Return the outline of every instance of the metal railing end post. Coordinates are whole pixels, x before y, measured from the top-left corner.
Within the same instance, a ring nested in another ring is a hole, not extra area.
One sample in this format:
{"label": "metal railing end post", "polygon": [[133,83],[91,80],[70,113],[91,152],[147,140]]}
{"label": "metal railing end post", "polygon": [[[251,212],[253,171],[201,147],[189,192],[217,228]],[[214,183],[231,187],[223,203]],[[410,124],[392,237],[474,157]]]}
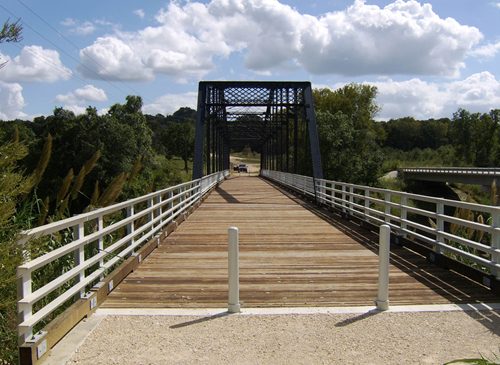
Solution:
{"label": "metal railing end post", "polygon": [[229,227],[228,232],[228,284],[229,288],[228,299],[228,313],[240,313],[239,290],[239,229],[236,227]]}
{"label": "metal railing end post", "polygon": [[389,309],[389,298],[388,300],[389,292],[389,272],[390,250],[390,226],[386,224],[380,226],[379,247],[379,266],[378,289],[378,293],[377,298],[375,302],[377,309],[381,311],[385,311]]}

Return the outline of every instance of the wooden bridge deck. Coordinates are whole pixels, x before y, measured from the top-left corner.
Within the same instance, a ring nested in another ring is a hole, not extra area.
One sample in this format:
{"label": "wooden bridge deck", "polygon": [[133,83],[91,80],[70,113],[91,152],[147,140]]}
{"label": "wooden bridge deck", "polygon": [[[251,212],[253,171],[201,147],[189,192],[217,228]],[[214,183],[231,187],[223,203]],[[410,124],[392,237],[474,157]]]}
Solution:
{"label": "wooden bridge deck", "polygon": [[[280,190],[265,180],[255,177],[239,177],[224,181],[176,231],[166,238],[152,254],[112,292],[101,307],[108,308],[124,308],[223,307],[227,306],[227,227],[236,225],[240,230],[240,298],[244,307],[303,306],[345,306],[372,305],[376,296],[378,271],[377,236],[343,220],[333,220],[305,208],[306,203]],[[394,305],[456,303],[500,302],[500,298],[493,296],[489,290],[457,274],[428,264],[424,258],[404,248],[392,247],[390,275],[390,303]]]}

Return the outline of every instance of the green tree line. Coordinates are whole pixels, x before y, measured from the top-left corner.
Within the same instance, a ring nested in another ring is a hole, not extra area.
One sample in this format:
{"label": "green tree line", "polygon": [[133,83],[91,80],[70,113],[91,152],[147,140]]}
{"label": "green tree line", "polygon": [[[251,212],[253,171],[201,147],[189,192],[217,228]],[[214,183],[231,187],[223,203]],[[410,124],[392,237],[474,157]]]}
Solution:
{"label": "green tree line", "polygon": [[379,177],[386,172],[405,166],[463,166],[492,167],[500,165],[500,108],[483,113],[472,113],[464,109],[458,109],[451,118],[417,120],[411,117],[406,117],[382,122],[374,120],[379,109],[375,101],[377,90],[373,85],[350,84],[336,90],[326,89],[314,89],[314,95],[324,173],[327,179],[372,185],[376,185]]}

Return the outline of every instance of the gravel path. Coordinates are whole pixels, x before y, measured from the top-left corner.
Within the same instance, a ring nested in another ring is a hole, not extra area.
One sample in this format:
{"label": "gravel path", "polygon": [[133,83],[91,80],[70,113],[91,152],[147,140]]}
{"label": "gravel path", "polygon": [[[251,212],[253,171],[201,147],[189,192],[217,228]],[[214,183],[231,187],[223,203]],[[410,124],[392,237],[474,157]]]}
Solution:
{"label": "gravel path", "polygon": [[66,364],[308,364],[441,364],[458,358],[477,358],[482,356],[500,361],[500,311],[480,312],[370,313],[360,314],[268,315],[222,315],[210,317],[176,316],[109,316],[105,317]]}

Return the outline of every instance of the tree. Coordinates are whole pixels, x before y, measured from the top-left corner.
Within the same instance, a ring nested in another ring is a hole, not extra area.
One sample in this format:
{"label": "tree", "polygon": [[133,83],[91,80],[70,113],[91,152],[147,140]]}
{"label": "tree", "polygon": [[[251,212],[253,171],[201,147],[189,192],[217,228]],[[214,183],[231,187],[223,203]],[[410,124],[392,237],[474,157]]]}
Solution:
{"label": "tree", "polygon": [[0,43],[7,42],[20,42],[22,39],[22,31],[23,29],[19,18],[16,22],[12,23],[9,20],[5,21],[0,31]]}
{"label": "tree", "polygon": [[377,91],[376,87],[358,84],[349,84],[340,89],[333,91],[329,89],[315,89],[313,93],[317,116],[320,145],[325,177],[331,179],[355,183],[374,184],[378,176],[378,172],[382,162],[382,154],[376,142],[376,132],[378,128],[374,125],[373,118],[380,108],[374,103]]}
{"label": "tree", "polygon": [[316,110],[323,111],[329,111],[333,113],[340,111],[352,118],[355,129],[364,129],[368,130],[372,128],[371,123],[373,119],[380,109],[375,100],[377,93],[377,89],[375,86],[352,83],[336,90],[332,90],[327,88],[314,90],[313,94]]}
{"label": "tree", "polygon": [[175,122],[170,124],[169,124],[166,130],[162,135],[162,141],[165,147],[167,155],[181,157],[184,163],[184,170],[188,173],[188,161],[193,158],[194,150],[194,127],[192,123],[186,122]]}
{"label": "tree", "polygon": [[[8,42],[20,42],[22,39],[22,26],[19,19],[16,22],[12,23],[9,20],[5,21],[0,31],[0,43]],[[0,69],[4,67],[8,62],[0,62]]]}
{"label": "tree", "polygon": [[378,177],[378,172],[382,162],[383,157],[380,149],[373,138],[367,138],[362,131],[356,129],[352,118],[340,111],[333,114],[328,111],[317,111],[318,131],[325,178],[341,181],[374,185]]}

